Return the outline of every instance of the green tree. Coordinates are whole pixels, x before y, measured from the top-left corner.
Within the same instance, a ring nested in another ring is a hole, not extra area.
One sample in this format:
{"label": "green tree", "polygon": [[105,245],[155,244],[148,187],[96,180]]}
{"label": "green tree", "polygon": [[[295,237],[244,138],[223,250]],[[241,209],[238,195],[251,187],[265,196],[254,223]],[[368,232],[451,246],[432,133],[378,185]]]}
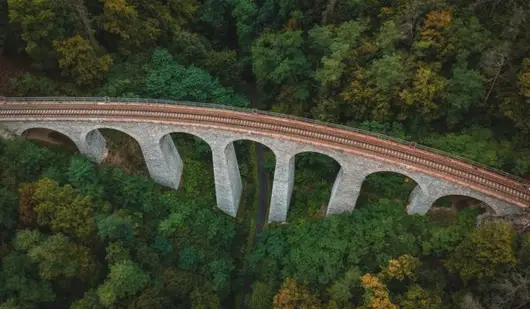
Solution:
{"label": "green tree", "polygon": [[320,50],[325,50],[324,54],[320,61],[321,64],[315,73],[315,79],[321,83],[322,87],[325,87],[331,83],[335,82],[341,78],[347,66],[345,62],[350,58],[356,55],[354,51],[358,44],[358,40],[362,33],[366,28],[366,24],[354,21],[343,23],[335,27],[332,26],[316,27],[310,30],[308,34],[312,44]]}
{"label": "green tree", "polygon": [[2,184],[8,188],[17,189],[19,183],[36,181],[43,171],[50,166],[61,166],[65,157],[55,152],[48,148],[40,147],[33,143],[20,139],[6,141],[1,150],[2,158],[0,161],[0,172]]}
{"label": "green tree", "polygon": [[200,281],[197,274],[190,272],[184,271],[175,267],[168,267],[164,273],[162,279],[164,283],[164,289],[166,290],[166,294],[181,301],[188,298],[190,294],[195,288]]}
{"label": "green tree", "polygon": [[[0,304],[0,309],[22,309],[22,308],[18,303],[16,299],[12,298],[10,298],[5,302]],[[28,304],[24,304],[31,308],[32,306]]]}
{"label": "green tree", "polygon": [[[2,289],[6,291],[9,296],[17,300],[21,308],[30,308],[35,306],[40,303],[49,303],[55,300],[56,296],[50,282],[41,280],[35,276],[36,272],[35,265],[27,255],[19,252],[11,252],[10,254],[2,258],[2,266],[0,278]],[[13,303],[13,301],[8,301],[8,303]]]}
{"label": "green tree", "polygon": [[328,292],[332,301],[336,304],[343,308],[347,308],[350,303],[351,299],[355,294],[356,291],[353,289],[360,287],[360,278],[361,274],[358,268],[354,268],[347,271],[344,275],[344,277],[336,281],[329,287]]}
{"label": "green tree", "polygon": [[195,0],[156,0],[152,1],[144,0],[132,0],[137,7],[139,13],[142,14],[144,19],[150,17],[160,22],[161,34],[161,38],[168,39],[172,33],[178,32],[188,24],[193,21],[195,13],[199,6],[199,3]]}
{"label": "green tree", "polygon": [[515,265],[516,261],[514,246],[514,239],[515,233],[512,227],[505,223],[499,222],[495,222],[478,228],[469,234],[463,242],[457,247],[452,255],[446,260],[445,265],[451,272],[457,274],[466,282],[477,279],[480,280],[491,278],[500,273],[508,267]]}
{"label": "green tree", "polygon": [[148,285],[150,281],[149,275],[141,269],[139,265],[129,260],[126,260],[110,265],[110,271],[108,276],[104,283],[97,288],[97,293],[100,299],[100,301],[105,307],[109,307],[116,303],[119,299],[134,295]]}
{"label": "green tree", "polygon": [[406,309],[440,309],[444,308],[442,298],[439,293],[441,291],[429,291],[424,289],[418,285],[415,284],[410,287],[398,302],[399,308]]}
{"label": "green tree", "polygon": [[252,47],[252,65],[253,71],[259,83],[270,83],[277,84],[288,83],[295,84],[307,78],[310,72],[310,68],[309,63],[303,49],[304,40],[302,36],[302,31],[286,31],[278,33],[268,32],[261,35],[254,43]]}
{"label": "green tree", "polygon": [[224,290],[227,291],[230,286],[231,273],[234,269],[234,266],[231,260],[227,259],[216,259],[208,264],[210,275],[212,279],[212,286],[215,291],[220,291]]}
{"label": "green tree", "polygon": [[478,127],[473,128],[461,131],[460,133],[451,133],[443,135],[433,135],[425,139],[425,144],[448,152],[455,153],[474,161],[490,166],[502,168],[509,161],[513,151],[513,147],[509,141],[497,139],[493,134],[492,130]]}
{"label": "green tree", "polygon": [[165,295],[161,295],[160,291],[154,288],[147,288],[140,293],[128,307],[130,309],[140,309],[144,308],[163,309],[167,308],[170,304],[169,300]]}
{"label": "green tree", "polygon": [[404,39],[405,37],[396,24],[394,20],[390,20],[383,23],[379,29],[379,32],[377,33],[375,42],[377,46],[383,53],[388,54],[395,51],[396,47],[395,46],[399,41]]}
{"label": "green tree", "polygon": [[371,66],[367,69],[367,73],[369,80],[369,84],[374,85],[377,92],[390,95],[392,92],[396,92],[401,88],[400,85],[402,85],[407,81],[408,77],[406,65],[400,55],[394,53],[390,55],[384,55],[383,57],[372,62]]}
{"label": "green tree", "polygon": [[272,306],[272,302],[275,295],[275,290],[271,283],[258,281],[253,284],[252,288],[252,292],[249,305],[251,309],[270,309]]}
{"label": "green tree", "polygon": [[138,176],[131,176],[121,169],[113,168],[106,171],[100,183],[104,189],[106,199],[116,208],[120,208],[134,212],[150,211],[154,213],[153,205],[153,201],[156,190],[155,183],[147,177],[142,175]]}
{"label": "green tree", "polygon": [[446,99],[449,107],[447,112],[448,114],[447,118],[448,123],[452,125],[460,123],[464,119],[466,114],[471,108],[476,107],[482,102],[485,94],[485,77],[475,70],[470,70],[461,64],[453,68],[451,80],[449,79],[447,87],[448,94]]}
{"label": "green tree", "polygon": [[239,44],[241,49],[246,52],[249,52],[251,47],[252,41],[254,34],[255,19],[258,11],[255,3],[251,1],[247,0],[235,0],[234,3],[234,7],[232,11],[232,16],[236,21],[236,25]]}
{"label": "green tree", "polygon": [[97,199],[102,197],[104,193],[100,185],[99,187],[97,174],[93,163],[88,160],[87,158],[74,156],[71,160],[67,171],[68,181],[73,187],[77,188],[84,194],[89,195]]}
{"label": "green tree", "polygon": [[219,296],[217,295],[207,287],[198,287],[193,290],[190,294],[191,305],[192,303],[191,309],[222,309],[221,304]]}
{"label": "green tree", "polygon": [[133,230],[132,223],[127,218],[123,218],[116,214],[112,214],[101,219],[97,220],[98,236],[103,240],[120,241],[126,244],[130,244],[134,241],[133,234]]}
{"label": "green tree", "polygon": [[175,61],[171,55],[167,50],[154,50],[152,60],[145,82],[145,90],[148,95],[155,97],[161,97],[179,100],[191,100],[203,102],[211,102],[219,104],[241,106],[248,106],[248,100],[240,95],[235,93],[232,89],[222,87],[217,80],[213,78],[204,70],[191,66],[186,68]]}
{"label": "green tree", "polygon": [[0,225],[7,229],[11,229],[18,221],[18,206],[19,208],[18,198],[16,194],[10,191],[5,188],[0,188]]}
{"label": "green tree", "polygon": [[408,118],[421,117],[423,120],[428,122],[441,116],[440,108],[446,95],[447,80],[437,72],[435,67],[424,65],[420,65],[417,69],[412,80],[412,84],[410,88],[403,89],[398,95],[404,104],[403,109],[404,109],[400,114],[400,118],[406,119]]}
{"label": "green tree", "polygon": [[184,248],[180,250],[179,255],[179,261],[178,265],[180,269],[186,270],[193,271],[197,270],[198,265],[200,261],[200,253],[198,249],[189,247],[188,248]]}
{"label": "green tree", "polygon": [[101,304],[98,297],[97,292],[93,289],[92,289],[87,292],[85,292],[83,298],[75,300],[72,304],[71,303],[70,309],[102,309],[104,308]]}
{"label": "green tree", "polygon": [[58,94],[58,85],[52,80],[46,77],[34,75],[30,73],[21,73],[16,75],[9,80],[8,94],[21,97],[26,96],[35,96],[39,95],[44,96],[52,96]]}
{"label": "green tree", "polygon": [[104,73],[108,72],[112,63],[112,59],[110,55],[98,55],[98,51],[90,43],[90,42],[79,35],[65,39],[55,40],[52,45],[56,50],[58,58],[58,63],[65,76],[72,77],[78,86],[92,86],[99,82],[102,78]]}
{"label": "green tree", "polygon": [[121,0],[104,0],[103,13],[101,17],[102,28],[107,32],[115,36],[120,40],[119,49],[122,54],[129,54],[135,49],[144,47],[150,44],[154,44],[160,35],[161,30],[158,19],[152,17],[146,16],[139,11],[133,1]]}
{"label": "green tree", "polygon": [[106,260],[108,264],[115,264],[122,261],[131,260],[129,250],[125,249],[120,243],[114,242],[112,242],[107,245],[106,249],[106,253],[105,260]]}
{"label": "green tree", "polygon": [[56,182],[46,178],[37,181],[34,195],[35,207],[35,211],[37,215],[37,221],[40,226],[49,226],[55,232],[62,232],[84,239],[89,238],[94,235],[96,229],[96,225],[94,221],[94,216],[102,210],[99,205],[93,202],[90,196],[83,196],[76,193],[72,186],[66,185],[62,187]]}
{"label": "green tree", "polygon": [[513,121],[518,128],[522,129],[526,133],[530,132],[530,124],[529,120],[530,110],[529,105],[530,107],[530,58],[524,58],[520,66],[516,81],[515,80],[516,89],[504,98],[501,104],[501,108],[505,115],[507,117]]}
{"label": "green tree", "polygon": [[80,23],[78,21],[70,1],[62,0],[42,1],[38,0],[8,0],[9,12],[9,21],[20,28],[22,38],[25,42],[25,52],[35,61],[35,65],[44,68],[55,67],[57,58],[55,49],[53,47],[53,42],[62,37],[68,36],[74,32]]}
{"label": "green tree", "polygon": [[90,251],[87,247],[73,243],[65,236],[59,233],[48,237],[43,235],[36,231],[23,230],[17,233],[15,241],[15,245],[18,250],[26,251],[28,255],[33,262],[38,264],[38,272],[40,277],[45,280],[50,280],[58,278],[69,278],[78,277],[86,280],[90,278],[94,275],[95,265]]}

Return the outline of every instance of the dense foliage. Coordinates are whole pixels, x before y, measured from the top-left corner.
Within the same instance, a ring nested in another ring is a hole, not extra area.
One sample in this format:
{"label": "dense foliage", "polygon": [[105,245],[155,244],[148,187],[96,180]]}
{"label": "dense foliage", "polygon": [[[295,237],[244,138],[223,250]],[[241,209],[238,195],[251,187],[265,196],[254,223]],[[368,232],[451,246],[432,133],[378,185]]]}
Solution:
{"label": "dense foliage", "polygon": [[[296,156],[295,186],[287,225],[256,226],[256,160],[254,148],[243,142],[236,144],[244,188],[241,209],[236,220],[216,210],[209,149],[198,140],[174,138],[186,166],[178,193],[159,187],[148,178],[138,145],[118,132],[103,132],[109,143],[109,157],[100,167],[77,155],[17,140],[0,142],[0,309],[65,308],[77,309],[135,308],[368,309],[528,308],[530,304],[530,235],[516,233],[510,225],[496,222],[476,228],[477,210],[467,209],[459,213],[443,209],[425,217],[405,215],[405,204],[414,182],[398,175],[378,174],[366,178],[356,212],[322,219],[338,167],[332,159],[307,153]],[[328,1],[267,0],[0,0],[0,96],[112,96],[175,99],[264,109],[348,125],[430,145],[528,178],[530,171],[530,3],[526,0],[372,0]],[[264,151],[266,176],[270,182],[274,169],[274,154]]]}
{"label": "dense foliage", "polygon": [[[310,3],[289,0],[233,1],[210,0],[206,1],[84,0],[64,1],[9,0],[0,6],[0,40],[5,50],[0,59],[0,67],[5,65],[5,76],[0,76],[0,93],[17,96],[34,95],[91,95],[160,98],[209,102],[244,107],[251,106],[357,127],[427,144],[527,178],[530,170],[529,93],[530,89],[529,24],[530,6],[526,0],[446,1],[442,0],[356,1],[346,4],[333,0]],[[290,217],[318,214],[325,203],[337,169],[330,160],[301,159]]]}
{"label": "dense foliage", "polygon": [[165,98],[209,102],[239,106],[249,106],[249,96],[259,107],[378,131],[411,139],[461,154],[472,159],[522,175],[530,171],[530,107],[530,60],[529,56],[530,36],[530,3],[524,0],[483,0],[479,1],[421,0],[327,1],[261,0],[252,2],[247,0],[184,0],[180,1],[144,0],[3,0],[0,6],[0,53],[6,76],[0,76],[0,92],[10,95],[90,95]]}
{"label": "dense foliage", "polygon": [[[201,199],[192,194],[164,190],[144,176],[131,176],[116,168],[105,166],[97,167],[84,158],[44,148],[22,141],[0,141],[1,199],[0,231],[1,247],[0,297],[5,308],[103,308],[116,306],[125,308],[168,308],[171,303],[176,308],[203,308],[205,302],[219,302],[230,293],[231,275],[234,265],[231,250],[236,227],[231,219],[217,211],[211,195],[203,195]],[[192,192],[201,192],[192,181],[187,181],[187,189]],[[201,162],[194,160],[202,165],[197,169],[206,169]]]}
{"label": "dense foliage", "polygon": [[[271,225],[258,236],[253,250],[241,236],[242,222],[233,220],[216,209],[211,187],[211,174],[201,174],[211,163],[196,154],[184,158],[190,167],[185,170],[183,190],[176,192],[161,188],[145,177],[126,174],[122,169],[106,165],[98,166],[79,156],[19,140],[0,141],[0,244],[0,308],[213,308],[234,308],[243,305],[253,309],[266,308],[427,308],[431,309],[468,308],[468,303],[483,304],[484,308],[513,308],[514,304],[528,306],[530,236],[518,233],[507,223],[495,222],[476,228],[477,209],[467,209],[457,214],[443,208],[429,216],[408,216],[404,206],[406,198],[388,199],[406,188],[402,186],[388,186],[388,177],[374,178],[367,183],[369,193],[384,185],[387,189],[375,197],[369,195],[357,211],[320,220],[299,220],[287,225]],[[193,148],[196,142],[191,139],[177,142],[182,150]]]}

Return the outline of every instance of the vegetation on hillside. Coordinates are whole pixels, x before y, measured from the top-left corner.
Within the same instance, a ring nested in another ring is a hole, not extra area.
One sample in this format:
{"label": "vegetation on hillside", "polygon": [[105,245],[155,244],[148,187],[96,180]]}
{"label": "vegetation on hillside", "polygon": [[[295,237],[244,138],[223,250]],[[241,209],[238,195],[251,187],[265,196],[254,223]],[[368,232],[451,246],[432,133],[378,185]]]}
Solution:
{"label": "vegetation on hillside", "polygon": [[350,1],[240,0],[176,1],[148,0],[4,0],[0,6],[0,50],[10,79],[1,76],[0,93],[19,96],[44,95],[115,96],[160,98],[209,102],[239,106],[249,106],[247,95],[258,98],[261,108],[374,130],[410,139],[461,154],[471,159],[521,175],[528,174],[530,167],[530,107],[530,60],[529,56],[530,36],[530,4],[524,0],[497,1],[401,0]]}
{"label": "vegetation on hillside", "polygon": [[[368,309],[506,309],[530,307],[530,235],[518,233],[508,223],[494,222],[476,228],[477,209],[439,209],[427,216],[407,216],[404,208],[415,182],[395,174],[379,174],[367,176],[356,211],[323,219],[332,184],[339,168],[334,160],[318,154],[297,155],[295,185],[287,225],[269,225],[262,231],[256,228],[256,166],[254,149],[247,141],[235,144],[244,185],[241,209],[235,220],[216,209],[210,153],[204,143],[190,137],[172,136],[186,165],[180,191],[164,189],[149,180],[138,145],[119,131],[103,131],[109,142],[109,157],[100,167],[65,149],[48,148],[20,140],[0,141],[0,309],[68,308],[73,309],[133,308]],[[369,1],[227,0],[0,0],[0,96],[97,96],[157,98],[206,102],[242,107],[254,107],[367,129],[432,146],[525,177],[530,177],[530,3],[526,0],[373,0]],[[272,180],[275,158],[271,151],[265,151],[266,179]],[[452,199],[438,203],[451,206]]]}
{"label": "vegetation on hillside", "polygon": [[[86,159],[65,151],[42,147],[23,140],[0,141],[0,308],[194,308],[297,308],[426,308],[433,309],[466,308],[466,302],[482,303],[485,308],[513,308],[514,304],[528,305],[529,234],[518,234],[508,223],[494,222],[477,228],[475,219],[479,209],[467,209],[460,212],[440,211],[428,216],[408,216],[405,211],[406,199],[388,198],[402,195],[403,186],[387,187],[381,177],[368,182],[368,192],[377,190],[377,185],[385,185],[387,191],[367,198],[356,211],[319,220],[298,219],[286,225],[270,225],[258,235],[254,248],[248,247],[251,235],[245,231],[246,221],[235,220],[216,209],[211,174],[206,172],[212,163],[188,152],[185,156],[186,167],[182,189],[178,192],[162,188],[144,176],[127,174],[122,169],[106,165],[97,166]],[[182,150],[194,147],[193,138],[178,142]]]}

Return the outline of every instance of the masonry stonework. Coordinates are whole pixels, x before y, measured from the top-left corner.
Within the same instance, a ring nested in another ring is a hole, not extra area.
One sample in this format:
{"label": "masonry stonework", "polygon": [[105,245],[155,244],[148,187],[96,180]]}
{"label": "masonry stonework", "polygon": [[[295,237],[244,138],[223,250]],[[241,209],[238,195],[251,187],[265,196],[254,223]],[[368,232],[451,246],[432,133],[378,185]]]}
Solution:
{"label": "masonry stonework", "polygon": [[97,130],[104,128],[119,130],[133,137],[140,145],[151,176],[157,183],[174,189],[178,188],[184,166],[169,133],[186,133],[199,137],[209,144],[212,150],[217,206],[232,217],[237,215],[242,189],[241,179],[233,142],[240,140],[247,140],[261,143],[273,151],[276,157],[276,164],[268,222],[282,222],[286,220],[293,189],[294,177],[295,155],[304,152],[317,152],[335,159],[341,167],[331,191],[331,196],[326,214],[331,215],[353,210],[363,182],[368,175],[379,172],[393,172],[405,175],[416,182],[417,186],[411,193],[407,210],[411,214],[425,214],[437,199],[450,195],[462,195],[475,198],[488,204],[496,214],[521,213],[521,208],[460,185],[430,176],[404,164],[387,163],[384,159],[371,158],[271,136],[267,136],[248,131],[219,129],[203,126],[199,124],[171,125],[152,122],[130,123],[115,121],[90,120],[80,121],[49,120],[45,121],[35,119],[30,121],[6,121],[2,123],[7,129],[20,135],[26,130],[34,128],[44,128],[57,131],[69,137],[77,146],[80,152],[96,162],[101,162],[105,157],[107,152],[105,139]]}

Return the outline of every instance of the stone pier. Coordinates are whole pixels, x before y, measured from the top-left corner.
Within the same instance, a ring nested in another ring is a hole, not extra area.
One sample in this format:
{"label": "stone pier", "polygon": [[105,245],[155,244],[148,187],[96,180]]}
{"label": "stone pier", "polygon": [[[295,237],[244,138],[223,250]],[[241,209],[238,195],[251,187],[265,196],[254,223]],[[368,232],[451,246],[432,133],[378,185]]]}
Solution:
{"label": "stone pier", "polygon": [[295,157],[292,155],[280,155],[280,156],[276,158],[276,163],[273,182],[271,200],[269,211],[269,215],[268,222],[285,222],[287,218],[287,214],[291,200],[294,183],[295,161]]}
{"label": "stone pier", "polygon": [[143,139],[140,145],[147,167],[151,176],[157,183],[177,190],[180,184],[183,167],[183,163],[170,135],[168,134],[157,140],[156,137],[153,139]]}
{"label": "stone pier", "polygon": [[217,205],[221,210],[230,215],[235,217],[237,214],[242,191],[242,184],[236,155],[233,143],[231,142],[224,147],[212,147],[213,164],[215,183]]}

